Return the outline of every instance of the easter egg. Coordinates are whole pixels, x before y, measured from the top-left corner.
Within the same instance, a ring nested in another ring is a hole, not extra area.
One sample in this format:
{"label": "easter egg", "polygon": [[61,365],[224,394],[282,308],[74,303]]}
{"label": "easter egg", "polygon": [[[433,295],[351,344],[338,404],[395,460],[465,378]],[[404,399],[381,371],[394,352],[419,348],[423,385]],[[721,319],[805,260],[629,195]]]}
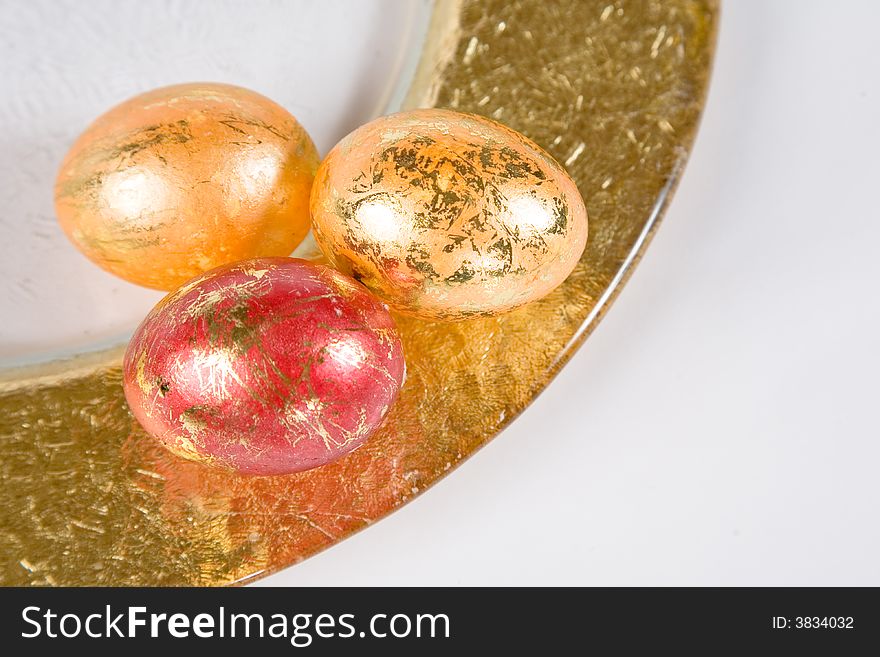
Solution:
{"label": "easter egg", "polygon": [[405,373],[401,341],[387,308],[357,282],[327,267],[292,258],[259,258],[217,268],[195,279],[165,297],[148,315],[132,337],[123,361],[124,394],[133,413],[144,429],[177,455],[243,473],[267,475],[301,471],[329,463],[359,446],[377,429],[396,398]]}
{"label": "easter egg", "polygon": [[587,212],[574,181],[552,157],[521,134],[485,118],[441,109],[423,109],[385,116],[355,130],[334,147],[318,169],[310,200],[315,240],[332,264],[368,286],[375,294],[401,312],[430,319],[455,320],[504,312],[545,296],[567,278],[584,251],[587,237]]}
{"label": "easter egg", "polygon": [[200,273],[226,263],[258,256],[288,256],[309,231],[308,195],[319,159],[310,137],[291,114],[272,101],[250,90],[225,84],[195,83],[164,87],[134,97],[102,115],[78,138],[61,164],[55,187],[56,214],[63,229],[79,250],[104,269],[131,282],[156,289],[171,290]]}

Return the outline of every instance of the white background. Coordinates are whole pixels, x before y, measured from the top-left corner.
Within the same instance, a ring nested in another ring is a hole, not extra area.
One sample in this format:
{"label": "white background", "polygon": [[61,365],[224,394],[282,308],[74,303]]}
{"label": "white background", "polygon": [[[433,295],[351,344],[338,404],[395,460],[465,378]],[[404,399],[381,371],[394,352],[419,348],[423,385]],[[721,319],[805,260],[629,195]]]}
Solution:
{"label": "white background", "polygon": [[880,430],[878,424],[880,229],[877,204],[880,181],[880,63],[876,42],[880,5],[869,2],[729,0],[724,5],[716,69],[703,126],[682,185],[647,255],[606,319],[550,387],[520,419],[461,468],[393,516],[304,563],[263,581],[267,584],[318,585],[326,584],[843,585],[880,584]]}

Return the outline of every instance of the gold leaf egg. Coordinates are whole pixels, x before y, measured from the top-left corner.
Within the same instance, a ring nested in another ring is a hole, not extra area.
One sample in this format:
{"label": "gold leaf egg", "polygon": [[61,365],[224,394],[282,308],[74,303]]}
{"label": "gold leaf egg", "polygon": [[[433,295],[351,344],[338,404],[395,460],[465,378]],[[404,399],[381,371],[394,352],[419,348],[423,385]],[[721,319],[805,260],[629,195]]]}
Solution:
{"label": "gold leaf egg", "polygon": [[152,288],[170,290],[201,273],[223,264],[258,256],[287,256],[309,231],[308,197],[319,159],[313,142],[295,118],[274,102],[250,90],[226,84],[194,83],[161,88],[136,96],[99,117],[78,139],[61,164],[55,191],[56,212],[62,228],[81,251],[101,267],[129,281]]}
{"label": "gold leaf egg", "polygon": [[313,230],[318,245],[336,267],[361,281],[384,301],[404,313],[426,318],[454,320],[501,313],[547,295],[569,275],[582,254],[587,240],[587,214],[582,197],[570,176],[552,157],[523,135],[486,118],[447,110],[421,109],[382,117],[350,133],[327,156],[317,171],[311,198]]}

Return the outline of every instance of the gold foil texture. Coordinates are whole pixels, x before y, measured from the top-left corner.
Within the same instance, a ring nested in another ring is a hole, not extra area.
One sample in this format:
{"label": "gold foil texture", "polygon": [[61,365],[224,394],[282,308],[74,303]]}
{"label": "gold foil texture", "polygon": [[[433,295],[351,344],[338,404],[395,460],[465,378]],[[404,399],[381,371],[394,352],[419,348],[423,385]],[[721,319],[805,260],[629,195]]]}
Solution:
{"label": "gold foil texture", "polygon": [[378,118],[347,136],[328,154],[318,170],[311,194],[312,228],[316,241],[333,266],[361,281],[384,301],[404,313],[428,319],[460,319],[498,314],[542,297],[566,279],[583,253],[588,231],[585,205],[573,180],[545,151],[521,135],[484,117],[431,107]]}

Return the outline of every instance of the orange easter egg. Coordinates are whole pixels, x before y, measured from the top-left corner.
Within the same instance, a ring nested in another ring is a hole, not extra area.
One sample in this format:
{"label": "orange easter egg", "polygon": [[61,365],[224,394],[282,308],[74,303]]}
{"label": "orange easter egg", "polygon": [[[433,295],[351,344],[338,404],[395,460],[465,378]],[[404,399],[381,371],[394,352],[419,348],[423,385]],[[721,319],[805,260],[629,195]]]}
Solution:
{"label": "orange easter egg", "polygon": [[250,90],[225,84],[195,83],[165,87],[141,94],[108,111],[87,128],[63,159],[55,186],[56,213],[63,229],[75,245],[99,266],[133,283],[168,291],[213,267],[252,257],[289,255],[309,231],[309,192],[319,160],[314,144],[297,120],[281,106]]}
{"label": "orange easter egg", "polygon": [[422,109],[382,117],[350,133],[329,153],[317,172],[311,199],[313,229],[317,243],[334,266],[356,278],[398,311],[425,318],[452,320],[498,314],[547,295],[569,275],[583,253],[587,237],[587,211],[576,185],[561,165],[531,140],[505,126],[478,116],[438,109]]}

